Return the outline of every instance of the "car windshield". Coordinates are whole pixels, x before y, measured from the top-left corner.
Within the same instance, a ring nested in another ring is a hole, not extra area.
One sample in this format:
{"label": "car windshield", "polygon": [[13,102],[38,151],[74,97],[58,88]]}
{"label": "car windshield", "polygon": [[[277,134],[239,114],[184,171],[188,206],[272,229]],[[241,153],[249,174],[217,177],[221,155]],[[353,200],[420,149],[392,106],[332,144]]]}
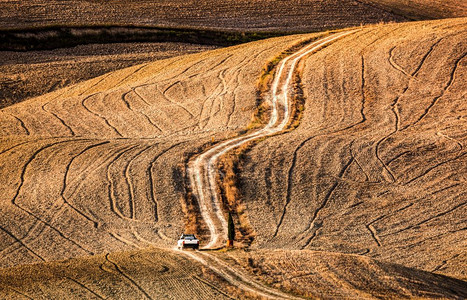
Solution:
{"label": "car windshield", "polygon": [[186,234],[181,236],[183,237],[181,238],[188,239],[195,239],[195,236],[192,234]]}

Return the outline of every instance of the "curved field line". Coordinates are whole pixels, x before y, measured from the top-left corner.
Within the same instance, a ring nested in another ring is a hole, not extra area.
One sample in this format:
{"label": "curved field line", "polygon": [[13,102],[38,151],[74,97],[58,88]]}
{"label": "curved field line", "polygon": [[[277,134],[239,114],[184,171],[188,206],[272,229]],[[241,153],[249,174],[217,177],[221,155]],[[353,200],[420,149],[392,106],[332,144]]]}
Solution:
{"label": "curved field line", "polygon": [[[357,31],[356,30],[346,32],[332,35],[312,43],[282,60],[279,65],[272,86],[272,107],[271,116],[268,124],[260,130],[252,133],[225,141],[212,148],[198,156],[193,160],[189,162],[188,171],[190,182],[193,192],[196,196],[199,203],[201,214],[207,225],[210,235],[210,239],[208,243],[204,248],[212,248],[219,245],[226,236],[227,222],[220,206],[216,188],[217,161],[220,156],[244,144],[259,138],[273,135],[282,131],[286,126],[289,121],[290,117],[289,105],[288,101],[293,75],[299,60],[317,50],[338,39]],[[279,104],[283,111],[279,112]],[[283,115],[281,121],[281,112]]]}
{"label": "curved field line", "polygon": [[134,279],[124,272],[124,271],[116,262],[112,261],[109,257],[110,254],[108,252],[105,256],[106,261],[113,265],[115,270],[123,277],[126,279],[144,295],[146,299],[153,299],[146,290],[143,289]]}
{"label": "curved field line", "polygon": [[6,113],[8,114],[14,118],[19,122],[21,127],[26,133],[26,135],[30,135],[30,132],[23,121],[24,120],[22,120],[18,117],[14,115],[11,113]]}
{"label": "curved field line", "polygon": [[42,110],[47,113],[48,113],[54,117],[54,118],[58,119],[61,124],[71,133],[71,136],[75,136],[76,135],[72,128],[66,123],[64,119],[58,116],[59,115],[51,111],[46,108],[50,103],[50,102],[45,103],[47,104],[42,105]]}
{"label": "curved field line", "polygon": [[21,291],[17,290],[17,289],[12,287],[8,285],[6,285],[6,288],[11,290],[27,299],[33,299],[33,300],[35,299],[31,297]]}
{"label": "curved field line", "polygon": [[129,196],[130,218],[134,220],[136,220],[136,209],[135,188],[131,179],[130,169],[132,164],[136,159],[140,157],[140,155],[152,147],[154,146],[152,145],[148,146],[147,146],[136,154],[133,158],[129,161],[124,170],[125,178],[126,181],[128,186]]}
{"label": "curved field line", "polygon": [[400,66],[396,61],[395,63],[394,56],[394,50],[396,49],[396,45],[389,50],[389,54],[388,61],[392,67],[408,77],[412,77],[412,75],[408,73],[408,72],[404,70],[404,68]]}
{"label": "curved field line", "polygon": [[100,295],[96,292],[91,289],[84,284],[77,280],[73,278],[66,275],[63,276],[63,277],[73,282],[85,290],[89,291],[91,293],[99,299],[105,299],[104,297]]}
{"label": "curved field line", "polygon": [[110,202],[110,208],[112,212],[122,219],[128,220],[132,220],[132,218],[130,217],[125,216],[123,212],[119,209],[117,204],[118,200],[117,196],[116,198],[117,193],[115,191],[115,184],[113,179],[112,178],[111,169],[112,165],[116,162],[124,155],[129,152],[138,147],[137,145],[133,145],[127,147],[122,151],[114,157],[107,167],[107,169],[106,174],[109,188],[108,189],[108,194]]}

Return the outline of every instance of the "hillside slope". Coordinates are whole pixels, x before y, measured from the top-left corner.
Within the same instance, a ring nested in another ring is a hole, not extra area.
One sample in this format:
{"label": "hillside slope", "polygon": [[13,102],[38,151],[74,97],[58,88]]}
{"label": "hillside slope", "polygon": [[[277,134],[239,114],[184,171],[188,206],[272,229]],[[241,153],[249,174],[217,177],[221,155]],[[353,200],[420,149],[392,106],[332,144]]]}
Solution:
{"label": "hillside slope", "polygon": [[467,13],[467,4],[461,0],[451,0],[447,1],[441,0],[413,0],[409,1],[399,0],[362,0],[362,2],[371,3],[387,9],[395,13],[416,19],[436,19],[458,17],[465,17]]}
{"label": "hillside slope", "polygon": [[[243,290],[241,286],[228,281],[218,274],[225,271],[219,264],[206,266],[176,251],[153,248],[128,252],[120,252],[73,259],[65,261],[19,266],[0,270],[0,299],[21,299],[30,297],[36,299],[80,299],[84,298],[103,299],[265,299],[251,291]],[[461,299],[467,296],[465,282],[439,275],[376,261],[361,256],[305,251],[236,251],[212,255],[221,258],[247,276],[250,281],[265,282],[269,285],[308,298],[332,299],[339,298],[391,299],[415,297]]]}
{"label": "hillside slope", "polygon": [[[352,33],[310,55],[298,65],[300,78],[284,76],[296,80],[294,96],[306,99],[298,128],[264,139],[242,155],[237,175],[241,197],[235,199],[246,207],[243,217],[251,224],[255,238],[248,252],[222,253],[207,251],[181,253],[170,250],[181,231],[196,231],[205,242],[207,233],[196,198],[190,196],[186,171],[188,159],[210,147],[216,142],[246,132],[260,100],[256,84],[280,53],[299,43],[315,39],[327,34],[298,35],[272,39],[139,65],[110,73],[0,110],[0,295],[46,298],[70,296],[121,297],[128,295],[149,298],[176,296],[184,291],[176,284],[178,278],[195,287],[188,294],[208,298],[230,295],[222,291],[250,281],[246,276],[234,281],[236,271],[217,258],[226,260],[276,287],[307,296],[318,294],[349,297],[434,297],[465,298],[466,259],[465,230],[466,202],[466,137],[465,67],[467,18],[425,22],[371,26]],[[130,252],[119,252],[155,246],[165,248]],[[293,290],[295,284],[308,285],[314,289]],[[174,296],[165,288],[176,287]]]}
{"label": "hillside slope", "polygon": [[[0,111],[0,267],[129,249],[153,244],[172,247],[188,219],[197,209],[187,196],[185,172],[185,164],[189,156],[218,139],[223,139],[236,134],[247,126],[256,107],[256,82],[266,62],[285,49],[309,36],[289,36],[234,47],[174,58],[136,66],[118,71],[5,108]],[[203,222],[199,221],[194,224],[201,228]]]}
{"label": "hillside slope", "polygon": [[299,127],[291,132],[267,139],[254,147],[244,159],[240,174],[240,188],[249,218],[256,233],[256,248],[273,248],[308,249],[359,254],[420,269],[463,278],[467,278],[465,227],[467,211],[466,177],[467,157],[466,91],[467,19],[379,26],[361,31],[354,36],[339,41],[310,57],[303,66],[302,85],[306,100],[305,110]]}
{"label": "hillside slope", "polygon": [[166,42],[168,43],[120,43],[108,45],[103,44],[83,45],[71,48],[65,48],[46,51],[28,51],[24,52],[4,51],[0,52],[2,57],[0,61],[0,108],[34,97],[105,74],[109,72],[131,66],[171,57],[215,49],[214,46]]}
{"label": "hillside slope", "polygon": [[66,1],[60,0],[49,1],[39,0],[23,1],[0,1],[0,28],[23,28],[52,25],[61,25],[78,26],[104,24],[115,25],[144,25],[170,27],[208,28],[219,30],[264,31],[314,31],[332,28],[341,28],[359,25],[363,23],[371,23],[408,20],[403,16],[399,16],[382,8],[359,1],[347,0],[303,0],[297,1],[267,0],[257,0],[253,1],[245,0],[166,0],[160,1],[136,0],[117,0],[96,2],[81,0]]}

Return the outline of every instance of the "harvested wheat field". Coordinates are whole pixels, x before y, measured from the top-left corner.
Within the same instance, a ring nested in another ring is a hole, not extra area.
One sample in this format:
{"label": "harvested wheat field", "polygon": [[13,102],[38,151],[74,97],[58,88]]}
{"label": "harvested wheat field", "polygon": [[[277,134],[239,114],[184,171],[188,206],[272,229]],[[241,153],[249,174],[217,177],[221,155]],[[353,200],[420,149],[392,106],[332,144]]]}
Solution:
{"label": "harvested wheat field", "polygon": [[465,281],[458,280],[441,275],[409,268],[394,264],[382,262],[363,256],[338,253],[303,250],[260,250],[247,252],[229,252],[218,255],[230,264],[252,274],[254,278],[265,281],[272,287],[289,291],[299,296],[312,298],[329,299],[336,299],[401,298],[465,298],[467,294]]}
{"label": "harvested wheat field", "polygon": [[[461,299],[466,297],[465,282],[440,275],[373,260],[362,256],[308,251],[288,251],[280,250],[272,251],[230,252],[213,255],[202,254],[203,261],[192,261],[189,255],[183,255],[173,250],[148,249],[135,251],[110,253],[83,258],[76,258],[63,261],[21,266],[0,270],[0,294],[4,299],[21,298],[48,299],[54,298],[67,299],[90,298],[99,299],[263,299],[265,295],[257,295],[251,291],[242,289],[249,284],[265,281],[268,287],[290,292],[289,297],[293,299],[314,298],[330,299],[343,298],[437,298],[444,297]],[[225,262],[235,268],[235,275],[230,276],[229,269],[224,266]]]}
{"label": "harvested wheat field", "polygon": [[2,139],[0,151],[1,177],[1,228],[2,254],[0,261],[1,267],[135,248],[152,244],[171,247],[183,227],[189,207],[185,199],[186,193],[184,164],[191,154],[210,144],[213,139],[223,139],[247,127],[256,105],[256,93],[255,84],[264,64],[277,53],[310,36],[290,36],[235,47],[168,59],[127,68],[2,109],[0,113],[0,132]]}
{"label": "harvested wheat field", "polygon": [[191,44],[187,43],[119,43],[115,44],[101,44],[85,45],[46,51],[30,51],[24,52],[0,51],[2,58],[0,62],[0,108],[68,86],[86,80],[91,79],[109,72],[131,66],[182,55],[215,49],[215,46]]}
{"label": "harvested wheat field", "polygon": [[453,19],[448,21],[425,22],[401,25],[378,26],[360,31],[351,38],[342,39],[309,57],[303,64],[302,87],[306,101],[299,127],[292,131],[266,140],[253,147],[242,161],[240,176],[240,189],[251,224],[257,236],[255,248],[268,248],[307,249],[357,254],[410,267],[463,279],[467,279],[467,246],[465,237],[467,204],[466,183],[466,83],[466,19]]}
{"label": "harvested wheat field", "polygon": [[[301,1],[285,6],[283,1],[229,2],[189,2],[112,1],[96,4],[85,1],[0,1],[0,26],[4,29],[48,26],[139,25],[204,28],[230,31],[308,31],[386,21],[406,22],[364,26],[323,32],[283,36],[222,48],[194,43],[142,43],[94,44],[40,51],[3,52],[0,68],[4,84],[0,92],[4,106],[0,110],[0,299],[282,299],[467,298],[466,181],[467,98],[466,91],[467,17],[406,23],[412,18],[465,16],[465,6],[453,11],[455,1],[439,4],[418,0],[426,9],[419,15],[397,1]],[[200,239],[200,251],[175,250],[180,233],[194,233]],[[224,246],[228,240],[235,240],[234,249]],[[231,14],[242,6],[244,14]]]}
{"label": "harvested wheat field", "polygon": [[163,250],[151,249],[151,250],[127,252],[120,252],[58,262],[54,262],[37,265],[27,265],[8,269],[0,270],[0,295],[5,298],[14,298],[21,297],[38,299],[84,299],[200,299],[200,296],[207,299],[232,299],[232,296],[246,296],[243,292],[227,282],[214,272],[200,263],[193,262],[177,253],[169,250]]}

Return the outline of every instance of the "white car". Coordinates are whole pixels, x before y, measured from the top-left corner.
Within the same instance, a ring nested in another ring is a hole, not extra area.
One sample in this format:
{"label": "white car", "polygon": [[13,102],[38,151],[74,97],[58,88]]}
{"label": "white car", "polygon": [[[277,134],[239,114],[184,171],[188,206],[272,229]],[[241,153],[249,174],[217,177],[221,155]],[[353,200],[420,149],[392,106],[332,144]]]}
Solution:
{"label": "white car", "polygon": [[182,250],[186,248],[199,249],[199,241],[195,236],[194,234],[182,234],[180,238],[177,243],[177,245],[178,249]]}

